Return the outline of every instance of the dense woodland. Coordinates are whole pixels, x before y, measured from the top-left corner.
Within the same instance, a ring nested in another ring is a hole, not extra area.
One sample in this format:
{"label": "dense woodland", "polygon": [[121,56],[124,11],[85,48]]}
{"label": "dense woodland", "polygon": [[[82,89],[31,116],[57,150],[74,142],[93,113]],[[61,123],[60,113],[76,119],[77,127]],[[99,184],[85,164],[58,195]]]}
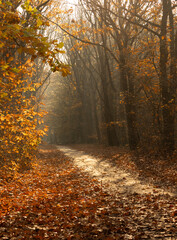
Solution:
{"label": "dense woodland", "polygon": [[[49,125],[47,141],[58,144],[79,143],[99,143],[111,146],[129,146],[130,150],[140,149],[149,150],[161,150],[169,154],[175,150],[176,136],[176,61],[177,55],[176,2],[169,0],[155,1],[136,0],[128,1],[122,0],[106,1],[81,0],[72,2],[49,0],[18,1],[20,0],[6,1],[1,0],[0,5],[0,41],[1,53],[0,69],[1,73],[0,80],[0,135],[1,139],[0,154],[1,165],[9,165],[13,168],[18,168],[19,162],[23,167],[29,163],[34,156],[37,145],[47,129],[45,125]],[[47,110],[48,114],[45,118],[43,126],[42,118],[44,114],[43,110]],[[45,107],[40,107],[41,101],[45,102]]]}
{"label": "dense woodland", "polygon": [[50,126],[48,140],[52,143],[64,144],[73,143],[102,143],[111,146],[128,146],[132,150],[139,148],[146,150],[162,150],[169,153],[174,151],[176,139],[176,61],[177,55],[176,2],[169,0],[158,1],[134,0],[130,1],[110,0],[99,1],[89,0],[79,0],[75,7],[68,6],[60,15],[54,14],[50,17],[54,35],[63,40],[66,53],[65,59],[71,66],[72,74],[63,79],[57,73],[50,76],[50,84],[45,93],[46,110],[50,112],[45,121]]}
{"label": "dense woodland", "polygon": [[84,240],[106,240],[177,239],[177,191],[177,153],[176,149],[177,137],[176,93],[177,87],[177,2],[172,0],[35,0],[0,0],[0,239],[15,239]]}

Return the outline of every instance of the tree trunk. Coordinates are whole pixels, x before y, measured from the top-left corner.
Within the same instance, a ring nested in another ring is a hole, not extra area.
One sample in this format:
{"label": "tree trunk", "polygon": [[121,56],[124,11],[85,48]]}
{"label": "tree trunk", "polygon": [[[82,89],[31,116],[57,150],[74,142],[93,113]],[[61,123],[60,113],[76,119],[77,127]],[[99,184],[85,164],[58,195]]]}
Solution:
{"label": "tree trunk", "polygon": [[[163,0],[163,14],[161,23],[161,27],[160,48],[160,81],[161,93],[162,101],[163,129],[163,146],[166,151],[170,152],[174,150],[175,143],[174,138],[174,125],[175,127],[174,120],[175,122],[173,106],[174,97],[172,91],[172,78],[176,77],[176,72],[174,77],[174,73],[173,63],[172,61],[173,57],[171,55],[171,74],[173,75],[168,78],[167,67],[168,58],[167,37],[167,23],[169,12],[171,5],[169,7],[168,0]],[[173,54],[172,52],[170,53]]]}
{"label": "tree trunk", "polygon": [[127,122],[128,136],[129,146],[131,150],[135,150],[138,144],[139,140],[137,131],[136,120],[136,115],[134,103],[133,104],[134,98],[134,86],[133,81],[130,76],[131,74],[132,73],[128,73],[125,62],[124,56],[120,52],[120,79],[121,91],[123,92],[124,96],[125,106],[126,118]]}

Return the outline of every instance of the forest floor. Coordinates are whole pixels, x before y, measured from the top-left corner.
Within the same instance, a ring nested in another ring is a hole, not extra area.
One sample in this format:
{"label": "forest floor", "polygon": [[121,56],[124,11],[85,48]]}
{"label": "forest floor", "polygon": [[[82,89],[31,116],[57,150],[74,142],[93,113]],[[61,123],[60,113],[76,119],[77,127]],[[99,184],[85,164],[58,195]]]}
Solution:
{"label": "forest floor", "polygon": [[[33,169],[23,174],[16,174],[13,179],[7,179],[0,177],[0,239],[8,240],[25,239],[43,239],[94,240],[115,240],[123,239],[127,240],[134,239],[177,239],[177,201],[176,197],[169,194],[159,193],[142,193],[120,191],[120,194],[113,194],[103,183],[103,185],[94,177],[79,168],[73,158],[67,156],[62,152],[58,150],[56,146],[46,146],[39,148],[38,158],[33,165]],[[134,171],[134,162],[126,159],[124,151],[118,154],[119,163],[117,165],[115,154],[112,159],[114,166],[119,167],[124,161],[123,169],[127,164],[129,167],[129,173]],[[84,150],[95,156],[109,159],[111,156],[108,149],[104,148],[99,154],[99,149],[92,146],[88,146]],[[172,181],[168,180],[163,186],[170,191],[176,189],[172,187]],[[173,178],[176,176],[172,170]],[[76,148],[81,149],[81,145]],[[165,171],[165,166],[161,168]],[[170,168],[168,164],[166,168]],[[128,163],[131,163],[131,168]]]}
{"label": "forest floor", "polygon": [[177,194],[177,152],[176,150],[172,156],[165,157],[159,153],[155,152],[155,153],[151,152],[147,153],[137,152],[130,152],[127,148],[111,147],[103,145],[87,144],[75,144],[70,146],[72,148],[83,152],[99,159],[104,162],[109,162],[111,165],[128,173],[136,179],[140,180],[142,183],[151,185],[151,184],[157,188],[160,188],[172,193]]}

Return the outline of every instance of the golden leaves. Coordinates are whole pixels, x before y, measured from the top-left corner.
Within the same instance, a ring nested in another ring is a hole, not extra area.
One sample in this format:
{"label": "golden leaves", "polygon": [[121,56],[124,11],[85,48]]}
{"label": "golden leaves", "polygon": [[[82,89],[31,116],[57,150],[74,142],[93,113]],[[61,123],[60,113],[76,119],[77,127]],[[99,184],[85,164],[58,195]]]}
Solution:
{"label": "golden leaves", "polygon": [[37,27],[41,26],[43,23],[41,19],[39,17],[37,20]]}
{"label": "golden leaves", "polygon": [[26,12],[30,17],[28,20],[18,12],[9,7],[10,2],[6,1],[3,3],[0,1],[2,13],[0,28],[0,41],[1,55],[3,56],[0,61],[0,105],[1,109],[0,114],[0,154],[2,164],[7,165],[7,168],[15,170],[13,160],[20,167],[23,161],[26,167],[35,156],[36,148],[40,141],[40,137],[44,135],[48,128],[42,126],[40,130],[36,129],[38,125],[43,125],[43,121],[40,119],[44,116],[44,112],[37,112],[35,107],[35,92],[38,87],[32,80],[34,76],[34,59],[38,57],[43,60],[44,63],[48,63],[51,69],[61,72],[62,76],[67,76],[70,72],[70,66],[63,63],[59,60],[59,54],[63,54],[64,43],[52,39],[50,40],[39,33],[41,28],[49,25],[49,23],[41,17],[36,8],[33,8],[29,0],[27,0],[22,6],[24,12]]}
{"label": "golden leaves", "polygon": [[56,46],[59,48],[63,48],[64,47],[64,43],[62,42],[61,42]]}

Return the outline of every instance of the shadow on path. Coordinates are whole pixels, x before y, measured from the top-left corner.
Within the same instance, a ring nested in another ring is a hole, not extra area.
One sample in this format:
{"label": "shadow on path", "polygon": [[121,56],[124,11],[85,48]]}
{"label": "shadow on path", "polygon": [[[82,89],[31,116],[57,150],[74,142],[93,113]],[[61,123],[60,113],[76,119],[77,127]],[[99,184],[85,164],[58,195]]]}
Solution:
{"label": "shadow on path", "polygon": [[73,158],[74,162],[75,165],[83,171],[87,172],[91,176],[95,178],[111,193],[118,194],[122,193],[123,194],[130,194],[134,193],[143,194],[168,194],[172,196],[175,195],[171,193],[164,190],[160,188],[156,188],[151,185],[144,184],[139,180],[132,176],[128,173],[118,168],[113,166],[106,160],[104,161],[86,154],[82,151],[78,151],[67,147],[65,146],[57,146],[58,150],[62,151],[66,156]]}

